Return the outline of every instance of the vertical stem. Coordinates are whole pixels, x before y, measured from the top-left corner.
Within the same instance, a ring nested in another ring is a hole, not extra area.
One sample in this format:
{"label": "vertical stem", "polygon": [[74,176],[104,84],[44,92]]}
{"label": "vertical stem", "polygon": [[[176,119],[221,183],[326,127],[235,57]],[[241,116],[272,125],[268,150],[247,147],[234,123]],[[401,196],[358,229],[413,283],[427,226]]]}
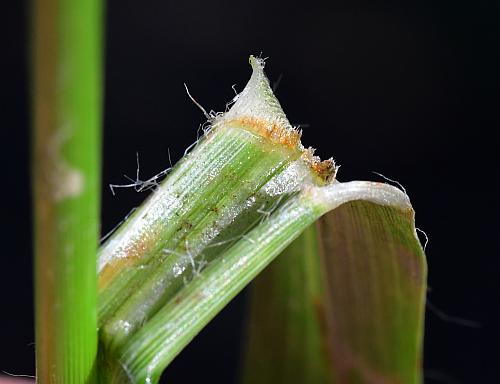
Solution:
{"label": "vertical stem", "polygon": [[32,17],[33,99],[33,167],[35,226],[35,277],[37,369],[37,382],[42,383],[90,383],[95,381],[94,367],[97,349],[96,284],[96,253],[98,242],[98,225],[100,182],[101,66],[101,27],[102,9],[100,0],[75,1],[71,0],[34,0]]}

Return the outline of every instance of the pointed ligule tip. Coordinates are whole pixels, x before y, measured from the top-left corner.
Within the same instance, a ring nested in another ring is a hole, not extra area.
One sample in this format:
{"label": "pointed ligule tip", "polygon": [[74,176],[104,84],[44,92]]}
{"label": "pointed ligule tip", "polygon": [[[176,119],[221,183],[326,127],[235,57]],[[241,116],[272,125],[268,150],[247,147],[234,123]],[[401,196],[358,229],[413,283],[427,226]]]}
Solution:
{"label": "pointed ligule tip", "polygon": [[302,130],[293,127],[288,120],[279,102],[274,94],[264,70],[265,62],[263,58],[250,55],[249,62],[252,68],[252,75],[242,92],[236,97],[236,101],[228,111],[217,119],[214,126],[235,125],[256,133],[274,143],[285,146],[300,153],[301,157],[322,182],[329,182],[335,178],[336,168],[333,159],[323,160],[313,154],[314,150],[304,148],[301,143]]}
{"label": "pointed ligule tip", "polygon": [[249,62],[253,69],[254,69],[257,67],[259,68],[257,69],[263,70],[263,69],[265,65],[265,60],[261,58],[257,57],[253,56],[255,55],[250,55],[249,58]]}
{"label": "pointed ligule tip", "polygon": [[294,149],[299,149],[300,139],[300,134],[289,122],[279,102],[274,95],[268,80],[264,72],[264,59],[250,55],[249,62],[252,68],[252,74],[250,79],[244,89],[237,97],[235,102],[228,112],[227,112],[216,121],[216,125],[232,124],[236,124],[241,126],[271,140],[276,143],[281,144]]}

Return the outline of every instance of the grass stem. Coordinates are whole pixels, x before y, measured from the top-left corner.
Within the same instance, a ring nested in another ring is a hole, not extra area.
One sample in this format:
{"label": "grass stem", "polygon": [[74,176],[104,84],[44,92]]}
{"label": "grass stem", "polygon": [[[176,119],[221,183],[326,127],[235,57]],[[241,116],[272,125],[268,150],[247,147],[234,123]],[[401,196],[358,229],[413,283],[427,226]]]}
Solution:
{"label": "grass stem", "polygon": [[96,275],[96,256],[99,226],[101,123],[101,51],[102,5],[99,0],[78,1],[68,0],[34,0],[32,12],[33,135],[33,169],[35,225],[35,293],[37,382],[69,384],[96,382],[95,363],[97,350]]}

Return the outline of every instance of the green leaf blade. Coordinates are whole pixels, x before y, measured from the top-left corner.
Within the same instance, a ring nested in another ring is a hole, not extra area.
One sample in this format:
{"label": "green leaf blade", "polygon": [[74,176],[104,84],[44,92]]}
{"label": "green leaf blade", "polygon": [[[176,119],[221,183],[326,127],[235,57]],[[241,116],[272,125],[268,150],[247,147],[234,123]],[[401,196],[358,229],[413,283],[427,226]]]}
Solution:
{"label": "green leaf blade", "polygon": [[[311,355],[318,365],[313,372],[323,373],[319,382],[340,383],[421,383],[423,325],[426,284],[426,267],[425,256],[415,231],[413,210],[405,194],[387,185],[363,182],[337,183],[312,191],[315,201],[324,201],[326,209],[332,209],[288,247],[278,259],[255,280],[248,332],[248,344],[243,383],[309,382],[304,379],[304,372],[311,372]],[[312,325],[321,339],[321,343],[312,344],[313,337],[302,337],[311,330]],[[316,295],[305,296],[306,288],[319,285]],[[302,276],[292,284],[291,276]],[[303,318],[310,318],[310,323],[304,323]]]}
{"label": "green leaf blade", "polygon": [[368,202],[355,201],[341,206],[320,219],[319,226],[322,249],[321,253],[326,277],[326,318],[328,329],[328,341],[334,375],[341,382],[352,382],[417,383],[421,381],[421,369],[424,305],[426,288],[426,268],[425,257],[415,232],[413,211],[378,205]]}
{"label": "green leaf blade", "polygon": [[312,224],[291,244],[252,282],[251,289],[250,315],[247,320],[246,351],[244,368],[242,378],[242,383],[329,383],[328,359],[325,352],[327,347],[324,327],[322,273],[320,264],[316,225]]}

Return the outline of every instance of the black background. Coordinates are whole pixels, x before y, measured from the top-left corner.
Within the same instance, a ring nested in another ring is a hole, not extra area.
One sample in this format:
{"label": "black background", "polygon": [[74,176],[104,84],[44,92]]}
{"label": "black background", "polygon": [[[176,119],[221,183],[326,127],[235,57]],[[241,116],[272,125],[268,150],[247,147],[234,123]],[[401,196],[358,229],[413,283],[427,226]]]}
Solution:
{"label": "black background", "polygon": [[[404,184],[416,211],[417,225],[428,233],[429,300],[447,314],[481,322],[480,329],[451,324],[428,310],[426,320],[425,359],[426,382],[466,383],[499,382],[499,276],[497,160],[499,40],[498,3],[483,1],[383,2],[371,1],[294,2],[254,1],[107,1],[102,227],[105,234],[146,195],[122,190],[113,197],[106,185],[127,182],[122,174],[135,175],[137,151],[140,155],[141,175],[146,178],[169,166],[168,148],[174,163],[196,138],[196,130],[205,119],[185,94],[183,82],[187,83],[193,96],[208,109],[222,111],[233,95],[232,84],[240,91],[251,74],[247,56],[251,53],[268,57],[266,69],[272,82],[282,77],[276,93],[292,123],[304,123],[303,144],[315,146],[322,157],[334,156],[340,165],[339,180],[361,179],[380,180],[372,171],[377,171]],[[0,370],[18,374],[34,374],[29,159],[28,4],[14,0],[3,12],[2,93],[6,100],[1,103],[3,196],[2,235],[0,262]],[[236,382],[245,299],[245,293],[228,306],[165,371],[167,382],[193,383],[202,378],[208,382],[231,383]]]}

